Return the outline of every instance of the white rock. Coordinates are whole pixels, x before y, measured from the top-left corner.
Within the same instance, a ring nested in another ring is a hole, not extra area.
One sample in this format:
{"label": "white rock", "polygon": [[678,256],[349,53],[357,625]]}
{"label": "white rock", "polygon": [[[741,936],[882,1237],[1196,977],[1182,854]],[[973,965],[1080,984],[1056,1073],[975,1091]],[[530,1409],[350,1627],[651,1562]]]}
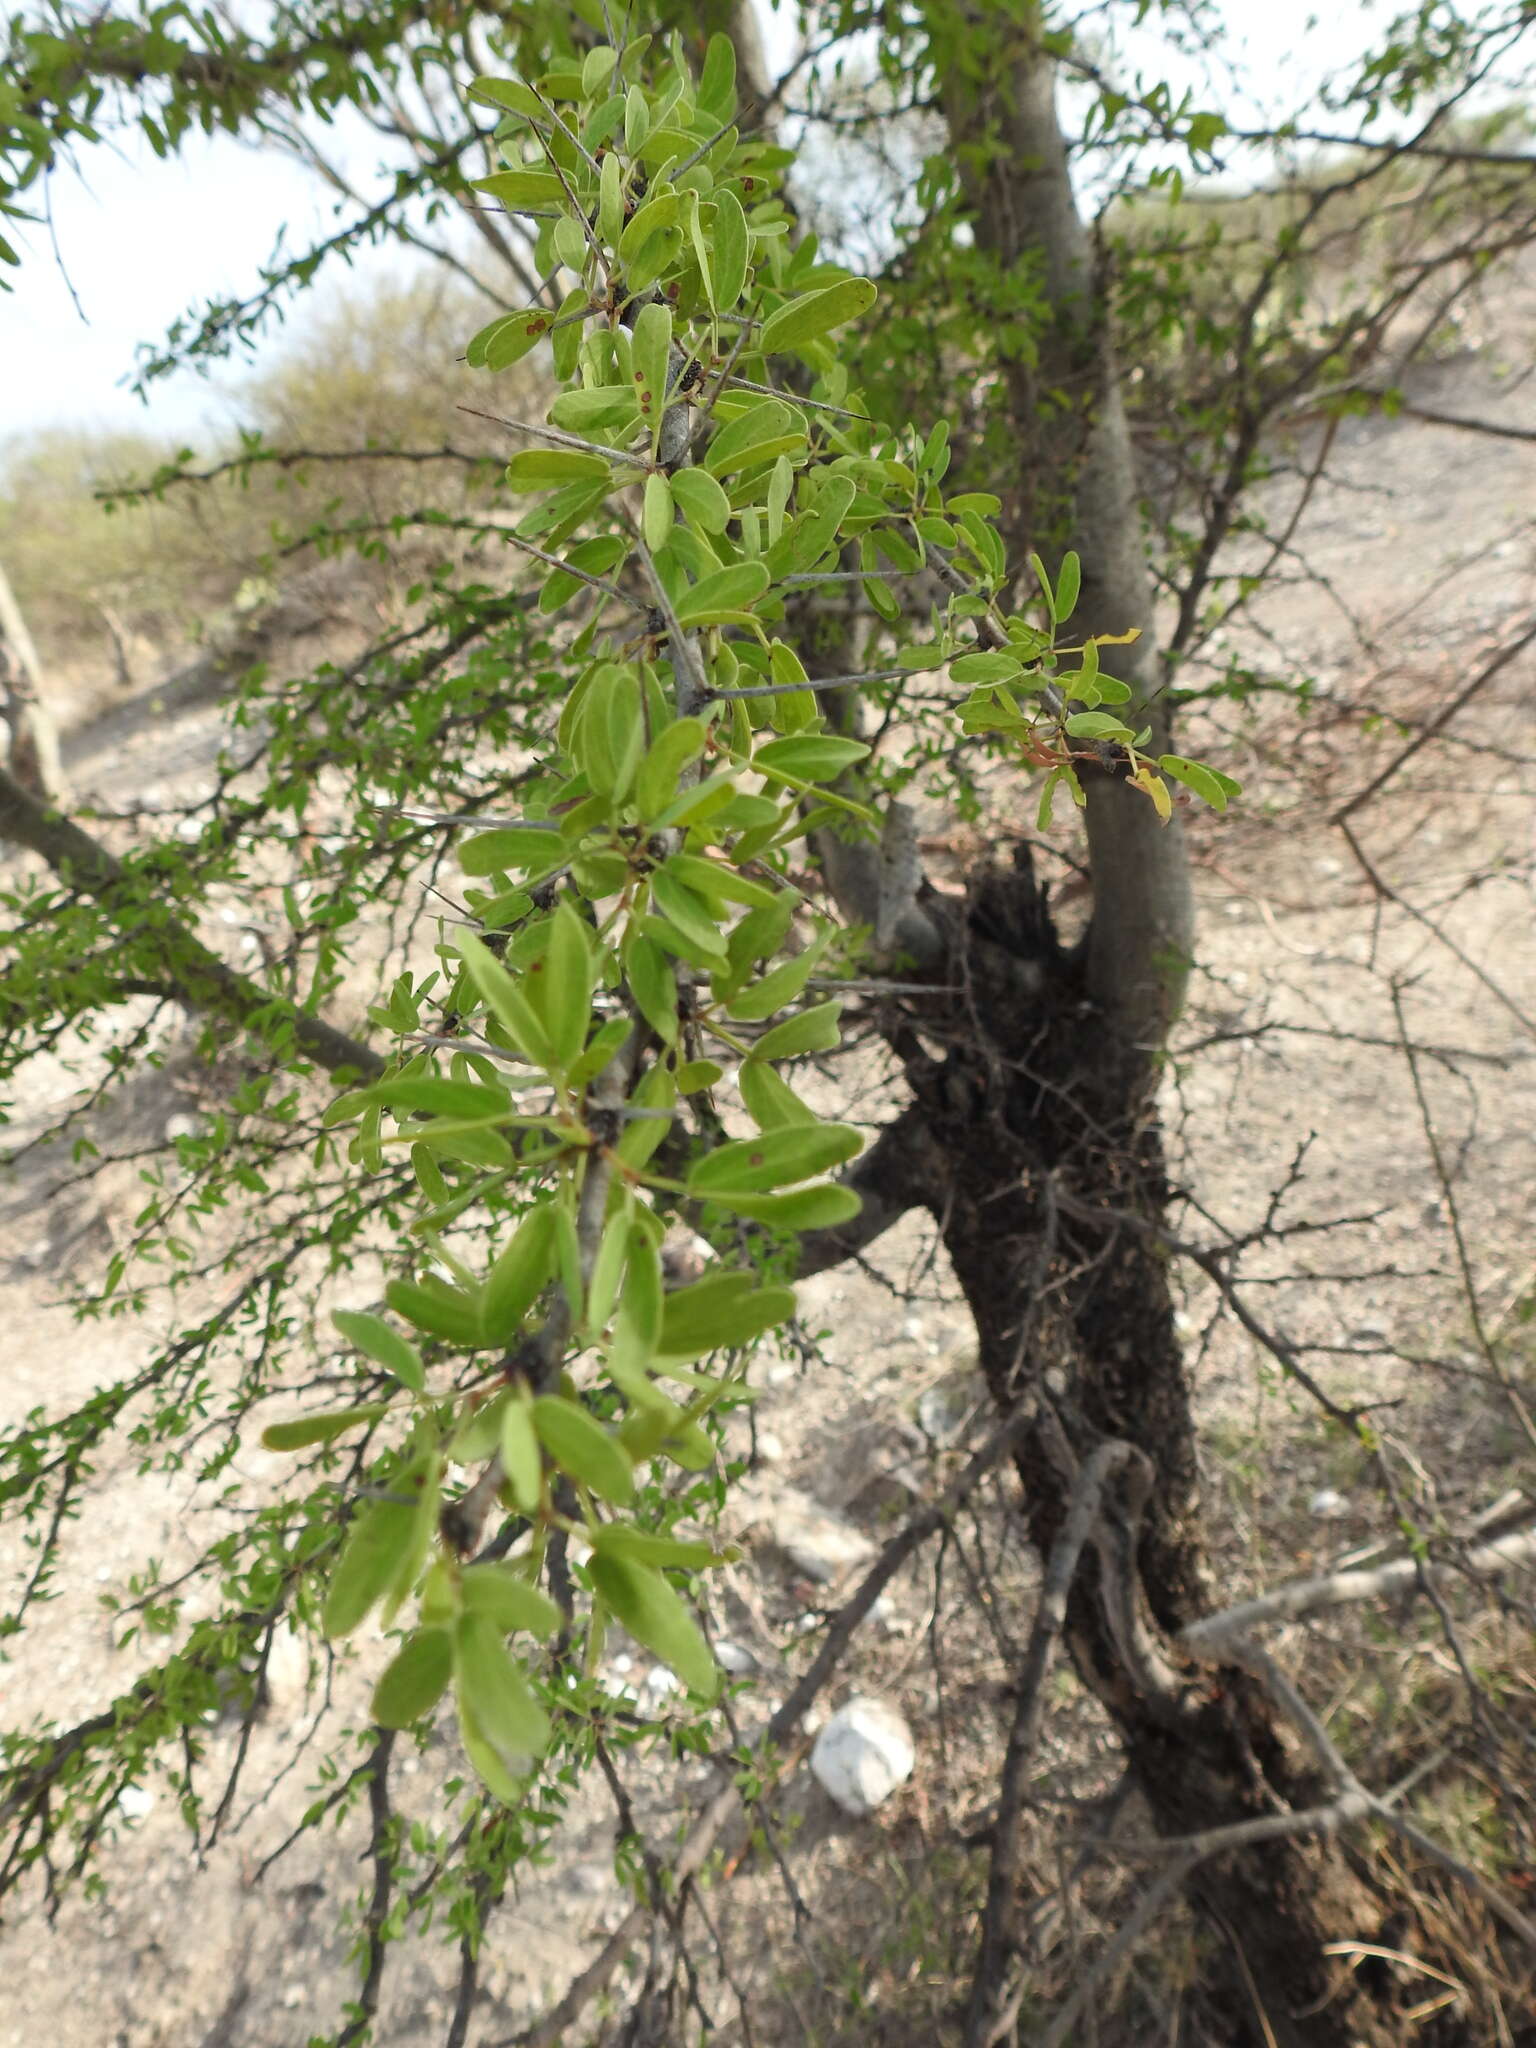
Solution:
{"label": "white rock", "polygon": [[759,1463],[771,1464],[781,1462],[786,1454],[782,1440],[773,1431],[759,1430],[756,1437],[756,1452]]}
{"label": "white rock", "polygon": [[876,1810],[912,1773],[916,1753],[908,1725],[894,1709],[874,1699],[855,1698],[837,1711],[820,1731],[811,1754],[811,1769],[818,1782],[839,1807],[859,1818]]}
{"label": "white rock", "polygon": [[139,1785],[127,1785],[120,1793],[116,1802],[120,1811],[130,1820],[142,1820],[153,1809],[155,1802],[153,1793]]}
{"label": "white rock", "polygon": [[657,1703],[682,1691],[681,1683],[670,1669],[657,1664],[647,1671],[642,1681],[642,1690],[648,1703]]}
{"label": "white rock", "polygon": [[1309,1510],[1314,1516],[1322,1518],[1337,1518],[1348,1513],[1349,1504],[1345,1496],[1334,1488],[1324,1487],[1314,1493],[1309,1502]]}
{"label": "white rock", "polygon": [[746,1675],[757,1668],[757,1660],[750,1650],[730,1639],[721,1639],[714,1645],[716,1658],[722,1669],[732,1675]]}
{"label": "white rock", "polygon": [[265,1668],[265,1680],[270,1711],[280,1724],[300,1715],[307,1704],[310,1678],[310,1653],[307,1645],[289,1620],[284,1619],[275,1629]]}

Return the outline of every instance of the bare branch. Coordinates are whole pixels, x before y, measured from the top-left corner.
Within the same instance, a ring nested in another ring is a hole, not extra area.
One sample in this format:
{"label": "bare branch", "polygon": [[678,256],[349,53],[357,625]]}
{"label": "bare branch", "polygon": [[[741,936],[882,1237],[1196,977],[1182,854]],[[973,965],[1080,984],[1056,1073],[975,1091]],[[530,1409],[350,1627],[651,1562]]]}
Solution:
{"label": "bare branch", "polygon": [[1422,1591],[1428,1575],[1449,1579],[1452,1571],[1474,1578],[1536,1565],[1536,1528],[1507,1534],[1456,1559],[1453,1567],[1426,1563],[1414,1558],[1396,1559],[1370,1570],[1343,1570],[1296,1581],[1188,1625],[1179,1639],[1192,1648],[1219,1650],[1228,1637],[1271,1622],[1299,1619],[1337,1607],[1375,1599],[1392,1599]]}

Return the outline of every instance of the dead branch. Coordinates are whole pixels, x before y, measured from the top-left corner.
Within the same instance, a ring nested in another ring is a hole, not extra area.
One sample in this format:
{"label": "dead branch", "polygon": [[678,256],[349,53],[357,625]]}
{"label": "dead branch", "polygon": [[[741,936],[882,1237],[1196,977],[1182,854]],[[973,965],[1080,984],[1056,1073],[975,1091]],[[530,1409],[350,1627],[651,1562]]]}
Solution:
{"label": "dead branch", "polygon": [[[1449,1577],[1449,1568],[1405,1557],[1369,1570],[1344,1570],[1296,1581],[1188,1625],[1179,1638],[1188,1648],[1219,1651],[1227,1639],[1275,1621],[1294,1620],[1340,1606],[1375,1599],[1388,1599],[1423,1591],[1426,1577]],[[1455,1571],[1472,1577],[1536,1565],[1536,1528],[1505,1535],[1456,1559]]]}

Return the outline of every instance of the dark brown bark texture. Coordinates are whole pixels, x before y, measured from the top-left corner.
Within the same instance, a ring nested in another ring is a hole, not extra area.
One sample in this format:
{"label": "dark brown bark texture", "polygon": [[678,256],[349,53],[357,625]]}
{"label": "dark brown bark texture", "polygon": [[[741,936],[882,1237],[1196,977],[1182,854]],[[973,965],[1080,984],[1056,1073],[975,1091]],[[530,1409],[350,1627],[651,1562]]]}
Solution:
{"label": "dark brown bark texture", "polygon": [[[920,1160],[921,1202],[933,1214],[977,1327],[982,1369],[1000,1411],[1043,1395],[1046,1417],[1024,1436],[1015,1460],[1033,1542],[1046,1554],[1068,1509],[1073,1474],[1061,1436],[1078,1462],[1106,1437],[1131,1442],[1151,1458],[1157,1477],[1135,1544],[1140,1599],[1177,1683],[1150,1687],[1127,1647],[1088,1552],[1068,1609],[1066,1640],[1078,1674],[1116,1722],[1128,1762],[1160,1832],[1173,1837],[1326,1803],[1331,1795],[1253,1680],[1237,1670],[1209,1671],[1180,1658],[1167,1639],[1210,1607],[1193,1415],[1165,1259],[1154,1231],[1169,1197],[1149,1061],[1120,1052],[1087,988],[1083,959],[1057,946],[1044,896],[1022,849],[1013,866],[981,875],[951,933],[953,953],[934,981],[963,986],[964,996],[916,1004],[891,1031],[913,1093],[888,1175],[908,1198]],[[1278,1840],[1199,1867],[1190,1888],[1213,1926],[1209,1994],[1230,2020],[1231,2039],[1294,2048],[1378,2048],[1422,2037],[1395,2013],[1390,1985],[1323,1953],[1328,1942],[1381,1943],[1394,1905],[1337,1843]],[[1121,1220],[1085,1221],[1082,1211],[1114,1211]]]}
{"label": "dark brown bark texture", "polygon": [[[1253,1678],[1198,1667],[1168,1646],[1178,1629],[1210,1609],[1194,1423],[1160,1226],[1171,1197],[1155,1104],[1156,1052],[1177,1005],[1191,931],[1183,843],[1125,783],[1103,774],[1087,785],[1095,915],[1087,942],[1064,950],[1026,852],[976,878],[962,914],[922,898],[945,955],[922,965],[942,994],[910,1004],[887,1028],[913,1093],[884,1170],[871,1158],[863,1175],[893,1208],[919,1184],[976,1321],[982,1366],[999,1409],[1038,1398],[1044,1409],[1016,1456],[1032,1538],[1045,1555],[1071,1503],[1073,1466],[1107,1437],[1131,1442],[1150,1458],[1157,1477],[1134,1541],[1141,1623],[1173,1679],[1149,1682],[1147,1660],[1128,1653],[1123,1605],[1109,1597],[1105,1567],[1087,1551],[1069,1606],[1065,1637],[1078,1673],[1120,1729],[1128,1763],[1161,1833],[1173,1838],[1328,1802],[1331,1792]],[[1073,200],[1048,59],[1029,9],[963,9],[942,97],[957,160],[965,166],[975,243],[1006,273],[1027,265],[1041,294],[1028,346],[1000,349],[1000,369],[1019,428],[1014,531],[1052,562],[1070,545],[1083,556],[1083,594],[1073,633],[1143,631],[1140,645],[1119,668],[1155,729],[1164,727],[1144,539],[1101,282]],[[1230,2039],[1291,2048],[1384,2048],[1426,2036],[1405,2018],[1392,1980],[1324,1952],[1329,1943],[1403,1941],[1406,1924],[1361,1839],[1279,1839],[1197,1866],[1190,1889],[1210,1928],[1208,1992],[1230,2023]]]}

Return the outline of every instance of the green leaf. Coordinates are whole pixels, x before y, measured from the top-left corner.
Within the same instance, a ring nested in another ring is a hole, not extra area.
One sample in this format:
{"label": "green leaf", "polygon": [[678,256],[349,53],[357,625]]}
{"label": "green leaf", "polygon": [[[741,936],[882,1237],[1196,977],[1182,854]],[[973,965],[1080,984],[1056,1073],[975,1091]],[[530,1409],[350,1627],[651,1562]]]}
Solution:
{"label": "green leaf", "polygon": [[[701,720],[689,717],[672,721],[663,729],[642,760],[635,778],[635,800],[643,821],[649,822],[675,796],[683,771],[700,756],[706,743],[707,729]],[[687,470],[674,479],[674,487],[683,475],[695,474]]]}
{"label": "green leaf", "polygon": [[514,1500],[525,1515],[536,1515],[544,1495],[544,1460],[539,1448],[538,1434],[534,1428],[532,1404],[520,1395],[514,1395],[502,1406],[500,1452]]}
{"label": "green leaf", "polygon": [[395,1111],[415,1111],[465,1119],[508,1114],[512,1105],[505,1089],[488,1084],[421,1075],[383,1080],[367,1091],[368,1099],[379,1102]]}
{"label": "green leaf", "polygon": [[710,37],[699,81],[697,98],[700,109],[709,115],[718,126],[732,120],[736,107],[736,56],[734,47],[728,35],[717,32]]}
{"label": "green leaf", "polygon": [[547,115],[536,94],[522,81],[479,77],[468,87],[468,96],[519,114],[538,122],[547,121]]}
{"label": "green leaf", "polygon": [[1077,604],[1081,586],[1081,562],[1076,552],[1069,550],[1063,559],[1056,586],[1053,605],[1053,618],[1059,624],[1070,618]]}
{"label": "green leaf", "polygon": [[674,472],[671,479],[673,499],[687,522],[702,532],[717,535],[724,532],[731,515],[730,502],[723,488],[709,473],[693,465]]}
{"label": "green leaf", "polygon": [[566,1619],[559,1606],[513,1567],[498,1562],[468,1567],[460,1575],[460,1593],[465,1613],[485,1616],[502,1635],[523,1630],[545,1640],[558,1634]]}
{"label": "green leaf", "polygon": [[542,1066],[553,1067],[556,1063],[541,1021],[504,966],[475,935],[461,932],[455,942],[475,985],[517,1049]]}
{"label": "green leaf", "polygon": [[[549,417],[556,426],[578,434],[585,434],[597,430],[628,431],[638,415],[638,401],[633,392],[625,387],[614,385],[576,389],[563,393],[554,400],[549,409]],[[616,162],[611,156],[604,163]]]}
{"label": "green leaf", "polygon": [[628,1254],[630,1239],[628,1202],[616,1205],[609,1217],[589,1276],[586,1315],[591,1332],[596,1336],[608,1321],[617,1296]]}
{"label": "green leaf", "polygon": [[367,1356],[383,1366],[413,1392],[423,1392],[425,1385],[425,1372],[420,1353],[410,1341],[376,1316],[365,1312],[333,1311],[331,1320],[338,1331]]}
{"label": "green leaf", "polygon": [[377,1420],[388,1412],[389,1403],[371,1403],[348,1408],[309,1415],[269,1425],[262,1431],[261,1442],[266,1448],[276,1451],[291,1451],[330,1441],[351,1430]]}
{"label": "green leaf", "polygon": [[649,878],[651,898],[658,911],[695,947],[707,957],[724,959],[726,947],[716,919],[708,904],[690,888],[663,869],[656,870]]}
{"label": "green leaf", "polygon": [[833,999],[787,1018],[764,1034],[753,1046],[751,1057],[753,1061],[766,1061],[831,1050],[838,1044],[841,1002]]}
{"label": "green leaf", "polygon": [[856,1191],[837,1183],[823,1183],[784,1193],[750,1194],[723,1190],[708,1197],[733,1210],[738,1216],[766,1224],[785,1233],[794,1234],[835,1227],[858,1215],[863,1204]]}
{"label": "green leaf", "polygon": [[465,357],[469,367],[497,370],[505,368],[529,352],[552,326],[554,316],[546,309],[532,308],[521,311],[500,315],[475,334],[466,346]]}
{"label": "green leaf", "polygon": [[559,1396],[539,1395],[533,1403],[535,1428],[543,1445],[560,1470],[601,1497],[621,1505],[634,1498],[633,1474],[628,1456],[619,1441],[578,1404]]}
{"label": "green leaf", "polygon": [[460,1464],[475,1464],[487,1459],[499,1448],[504,1411],[512,1397],[510,1389],[503,1387],[500,1391],[464,1408],[446,1446],[446,1456]]}
{"label": "green leaf", "polygon": [[473,189],[487,193],[510,212],[550,209],[560,206],[564,196],[562,184],[554,173],[533,169],[503,170],[471,182]]}
{"label": "green leaf", "polygon": [[762,772],[783,774],[799,781],[815,782],[833,779],[849,766],[867,756],[871,749],[863,742],[829,734],[799,734],[767,742],[755,749],[751,765]]}
{"label": "green leaf", "polygon": [[1181,783],[1219,812],[1224,812],[1230,799],[1241,793],[1241,783],[1208,766],[1171,754],[1159,756],[1158,766],[1174,780]]}
{"label": "green leaf", "polygon": [[659,425],[665,403],[672,332],[672,313],[667,305],[653,301],[643,306],[636,318],[631,345],[635,389],[643,419],[654,428]]}
{"label": "green leaf", "polygon": [[646,744],[649,711],[636,671],[628,665],[605,663],[592,678],[570,729],[569,745],[574,760],[598,795],[620,803],[627,791]]}
{"label": "green leaf", "polygon": [[645,480],[642,515],[642,533],[646,543],[653,553],[659,552],[665,545],[674,523],[674,514],[671,488],[665,475],[658,471],[648,475]]}
{"label": "green leaf", "polygon": [[483,353],[484,367],[497,374],[524,358],[553,327],[555,317],[546,309],[537,308],[514,314],[499,324],[496,332],[487,338]]}
{"label": "green leaf", "polygon": [[[636,1171],[641,1170],[670,1130],[670,1118],[648,1117],[630,1120],[614,1150],[623,1164]],[[635,1108],[672,1109],[676,1102],[675,1082],[666,1067],[658,1062],[647,1071],[631,1098]]]}
{"label": "green leaf", "polygon": [[760,561],[747,561],[722,569],[691,586],[677,601],[674,608],[679,626],[688,629],[725,621],[733,622],[769,588],[770,576],[767,567]]}
{"label": "green leaf", "polygon": [[629,1231],[629,1256],[624,1296],[620,1306],[620,1317],[628,1319],[635,1341],[649,1351],[655,1344],[661,1325],[664,1301],[664,1284],[659,1251],[649,1223],[638,1210]]}
{"label": "green leaf", "polygon": [[447,1688],[453,1669],[453,1640],[445,1627],[423,1628],[409,1637],[383,1672],[373,1692],[371,1717],[381,1727],[399,1729],[411,1726],[434,1708]]}
{"label": "green leaf", "polygon": [[533,872],[563,864],[565,853],[559,833],[554,828],[542,829],[529,826],[496,829],[479,834],[465,842],[459,849],[459,862],[465,873],[472,876],[482,876],[524,869]]}
{"label": "green leaf", "polygon": [[584,271],[588,256],[589,246],[587,237],[580,223],[569,215],[562,213],[555,221],[553,239],[554,252],[562,264],[579,275]]}
{"label": "green leaf", "polygon": [[815,1123],[819,1120],[774,1068],[754,1057],[742,1063],[738,1078],[738,1085],[742,1101],[758,1128],[765,1131],[795,1124]]}
{"label": "green leaf", "polygon": [[552,1048],[560,1065],[567,1068],[575,1062],[584,1047],[591,1022],[591,1006],[596,966],[589,932],[569,900],[561,900],[552,919],[549,942],[537,980],[539,1004]]}
{"label": "green leaf", "polygon": [[706,812],[723,806],[734,793],[734,769],[723,769],[700,781],[685,787],[662,812],[650,821],[658,829],[695,820]]}
{"label": "green leaf", "polygon": [[729,860],[682,853],[668,856],[661,871],[682,882],[722,914],[731,903],[756,908],[776,909],[781,900],[779,892],[742,874]]}
{"label": "green leaf", "polygon": [[950,665],[951,676],[957,682],[972,685],[987,685],[1010,682],[1023,671],[1024,663],[1012,654],[998,650],[970,652],[957,658]]}
{"label": "green leaf", "polygon": [[877,287],[868,279],[852,278],[792,300],[765,320],[757,339],[757,346],[765,355],[797,347],[867,312],[878,297]]}
{"label": "green leaf", "polygon": [[714,303],[717,312],[729,312],[737,303],[745,286],[749,267],[750,233],[740,201],[728,187],[721,187],[714,195],[713,245]]}
{"label": "green leaf", "polygon": [[509,1807],[517,1807],[527,1791],[525,1777],[532,1759],[514,1755],[510,1762],[518,1768],[510,1768],[487,1738],[470,1708],[461,1687],[458,1700],[460,1735],[465,1752],[475,1772],[493,1795]]}
{"label": "green leaf", "polygon": [[[784,540],[789,568],[801,572],[809,570],[839,541],[842,524],[856,495],[856,488],[851,478],[833,475],[826,479],[811,506],[797,518]],[[779,563],[776,550],[775,567]]]}
{"label": "green leaf", "polygon": [[524,450],[513,457],[507,468],[506,481],[513,490],[527,492],[580,482],[604,480],[611,475],[611,466],[600,456],[577,450],[550,447]]}
{"label": "green leaf", "polygon": [[702,467],[717,478],[784,453],[797,453],[804,448],[805,433],[788,407],[777,401],[766,401],[756,405],[720,429],[707,448]]}
{"label": "green leaf", "polygon": [[379,1500],[366,1505],[353,1521],[328,1586],[322,1610],[322,1629],[327,1638],[338,1639],[352,1633],[392,1588],[408,1563],[415,1533],[416,1505],[407,1501]]}
{"label": "green leaf", "polygon": [[1132,730],[1112,714],[1099,711],[1085,711],[1068,716],[1064,722],[1064,729],[1069,736],[1083,738],[1098,738],[1130,742],[1134,737]]}
{"label": "green leaf", "polygon": [[708,247],[703,234],[698,192],[690,189],[684,201],[688,231],[707,303],[715,311],[715,290]]}
{"label": "green leaf", "polygon": [[417,1146],[431,1148],[446,1157],[489,1168],[508,1168],[513,1164],[514,1154],[509,1141],[499,1132],[449,1119],[435,1119],[412,1127],[412,1133],[417,1139]]}
{"label": "green leaf", "polygon": [[620,236],[618,250],[621,261],[628,265],[653,238],[675,223],[680,209],[680,196],[677,191],[668,189],[646,199],[631,218]]}
{"label": "green leaf", "polygon": [[589,99],[595,98],[602,89],[613,71],[617,60],[617,53],[611,46],[597,45],[588,51],[582,64],[581,77],[582,97]]}
{"label": "green leaf", "polygon": [[588,1566],[595,1587],[630,1635],[672,1669],[689,1690],[704,1699],[713,1698],[718,1688],[719,1674],[705,1640],[681,1596],[655,1569],[632,1558],[595,1550]]}
{"label": "green leaf", "polygon": [[775,967],[758,980],[732,995],[727,1005],[730,1017],[742,1021],[762,1021],[799,997],[820,956],[821,948],[813,945]]}
{"label": "green leaf", "polygon": [[727,1272],[708,1276],[693,1285],[668,1294],[664,1300],[657,1356],[675,1362],[688,1362],[716,1350],[743,1346],[795,1314],[796,1299],[789,1287],[759,1287],[750,1272]]}
{"label": "green leaf", "polygon": [[555,1222],[552,1202],[546,1201],[527,1212],[488,1272],[481,1291],[481,1324],[487,1343],[504,1346],[512,1343],[520,1333],[528,1311],[553,1276],[555,1264]]}
{"label": "green leaf", "polygon": [[624,137],[626,151],[631,155],[635,154],[644,142],[649,131],[649,110],[645,95],[640,87],[631,85],[626,94],[624,116]]}
{"label": "green leaf", "polygon": [[454,1631],[454,1659],[461,1700],[476,1729],[504,1767],[515,1772],[523,1770],[547,1748],[551,1733],[549,1719],[533,1695],[522,1666],[508,1653],[496,1623],[483,1613],[462,1615]]}
{"label": "green leaf", "polygon": [[402,1280],[393,1280],[386,1286],[386,1301],[392,1309],[415,1327],[459,1349],[477,1349],[484,1343],[478,1306],[466,1292],[435,1280],[426,1286]]}
{"label": "green leaf", "polygon": [[624,1522],[606,1522],[593,1532],[593,1548],[600,1554],[628,1558],[638,1563],[656,1568],[695,1570],[724,1560],[707,1541],[681,1539],[657,1534]]}
{"label": "green leaf", "polygon": [[750,1193],[772,1190],[825,1172],[855,1156],[863,1147],[863,1136],[851,1125],[819,1124],[762,1133],[752,1138],[730,1141],[715,1148],[691,1166],[686,1183],[690,1195],[712,1198],[724,1191]]}
{"label": "green leaf", "polygon": [[627,939],[624,950],[625,973],[631,991],[643,1017],[666,1044],[675,1043],[678,1032],[678,997],[674,972],[666,957],[653,940],[634,932]]}

